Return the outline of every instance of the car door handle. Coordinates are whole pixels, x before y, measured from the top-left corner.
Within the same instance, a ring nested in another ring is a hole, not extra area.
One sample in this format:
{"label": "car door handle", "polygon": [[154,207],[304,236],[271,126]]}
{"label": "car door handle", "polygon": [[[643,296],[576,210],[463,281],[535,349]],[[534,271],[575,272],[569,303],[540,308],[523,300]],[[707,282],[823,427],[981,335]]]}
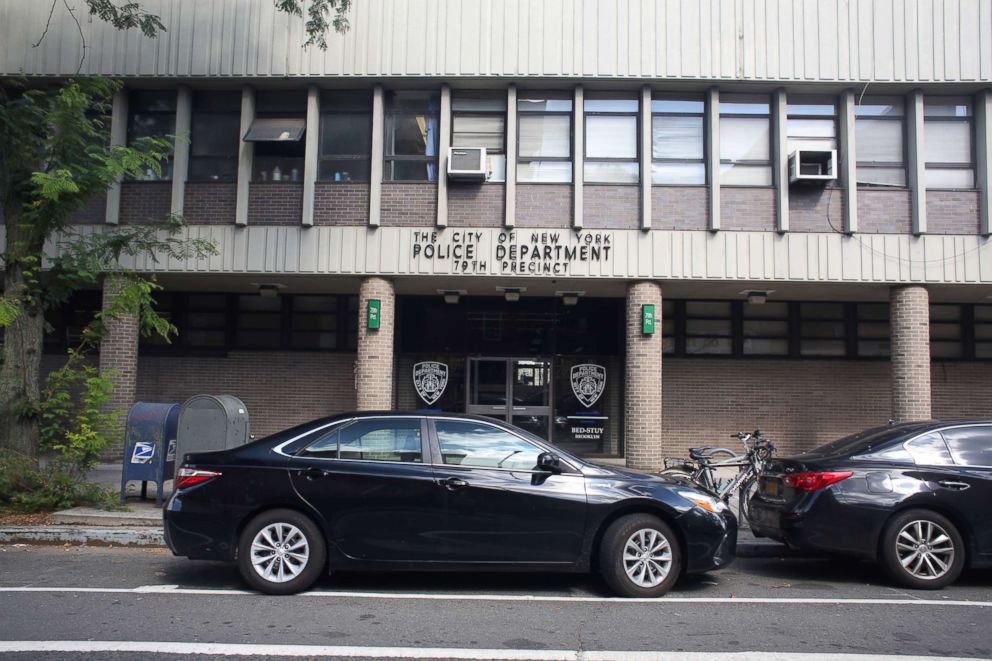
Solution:
{"label": "car door handle", "polygon": [[468,482],[462,479],[455,477],[444,479],[439,481],[440,484],[450,491],[455,491],[468,486]]}
{"label": "car door handle", "polygon": [[323,470],[312,467],[302,471],[302,475],[309,481],[314,481],[321,478],[326,477],[329,473]]}
{"label": "car door handle", "polygon": [[951,481],[939,481],[938,484],[943,487],[949,489],[957,491],[963,491],[969,488],[970,484],[961,482]]}

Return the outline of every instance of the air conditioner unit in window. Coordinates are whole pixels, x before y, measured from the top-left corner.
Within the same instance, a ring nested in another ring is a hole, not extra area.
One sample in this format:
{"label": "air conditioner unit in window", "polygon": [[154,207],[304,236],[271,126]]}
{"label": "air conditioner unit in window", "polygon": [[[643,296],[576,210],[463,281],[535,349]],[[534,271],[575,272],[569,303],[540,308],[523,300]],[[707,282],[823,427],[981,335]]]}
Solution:
{"label": "air conditioner unit in window", "polygon": [[486,180],[487,174],[486,148],[453,148],[449,148],[447,163],[447,176],[449,180],[482,182]]}
{"label": "air conditioner unit in window", "polygon": [[793,152],[789,157],[789,177],[790,183],[810,183],[832,181],[837,179],[837,157],[836,150],[821,150],[801,149]]}

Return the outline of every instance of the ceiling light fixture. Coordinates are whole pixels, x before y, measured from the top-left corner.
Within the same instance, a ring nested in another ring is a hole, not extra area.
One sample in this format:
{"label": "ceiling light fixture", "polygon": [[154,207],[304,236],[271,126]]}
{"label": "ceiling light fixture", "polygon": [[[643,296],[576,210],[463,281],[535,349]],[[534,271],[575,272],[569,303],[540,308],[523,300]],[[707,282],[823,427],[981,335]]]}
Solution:
{"label": "ceiling light fixture", "polygon": [[461,296],[467,295],[467,290],[453,290],[437,289],[438,294],[442,295],[445,303],[450,304],[457,304]]}
{"label": "ceiling light fixture", "polygon": [[586,293],[583,291],[556,291],[555,295],[561,297],[564,305],[569,306],[577,305],[579,298]]}
{"label": "ceiling light fixture", "polygon": [[496,287],[496,289],[502,291],[507,302],[517,302],[520,298],[520,294],[526,291],[526,287]]}
{"label": "ceiling light fixture", "polygon": [[767,300],[769,296],[774,290],[745,290],[740,292],[740,294],[746,296],[747,303],[752,304],[764,304]]}

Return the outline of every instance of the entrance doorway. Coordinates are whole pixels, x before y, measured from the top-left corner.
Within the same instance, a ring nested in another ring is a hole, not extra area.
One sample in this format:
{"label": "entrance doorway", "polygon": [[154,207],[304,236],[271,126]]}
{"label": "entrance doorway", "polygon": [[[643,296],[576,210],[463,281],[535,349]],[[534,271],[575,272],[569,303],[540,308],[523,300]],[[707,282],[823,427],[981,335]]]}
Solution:
{"label": "entrance doorway", "polygon": [[522,358],[470,357],[468,361],[466,412],[495,418],[518,426],[546,440],[551,439],[552,361],[548,358]]}

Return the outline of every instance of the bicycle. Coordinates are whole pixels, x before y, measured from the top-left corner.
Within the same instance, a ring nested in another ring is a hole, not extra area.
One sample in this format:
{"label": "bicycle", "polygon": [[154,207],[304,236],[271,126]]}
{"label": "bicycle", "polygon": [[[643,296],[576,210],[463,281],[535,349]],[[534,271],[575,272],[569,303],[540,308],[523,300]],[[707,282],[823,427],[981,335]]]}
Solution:
{"label": "bicycle", "polygon": [[[757,487],[757,479],[776,449],[771,440],[763,436],[761,430],[756,430],[752,433],[740,432],[730,436],[742,442],[745,451],[743,456],[728,448],[720,447],[691,448],[689,452],[690,458],[666,459],[662,475],[683,477],[708,490],[728,504],[732,494],[738,492],[740,517],[750,524],[750,507],[749,502]],[[724,469],[737,469],[736,474],[730,479],[718,476],[718,471]],[[752,445],[747,443],[753,439]]]}

